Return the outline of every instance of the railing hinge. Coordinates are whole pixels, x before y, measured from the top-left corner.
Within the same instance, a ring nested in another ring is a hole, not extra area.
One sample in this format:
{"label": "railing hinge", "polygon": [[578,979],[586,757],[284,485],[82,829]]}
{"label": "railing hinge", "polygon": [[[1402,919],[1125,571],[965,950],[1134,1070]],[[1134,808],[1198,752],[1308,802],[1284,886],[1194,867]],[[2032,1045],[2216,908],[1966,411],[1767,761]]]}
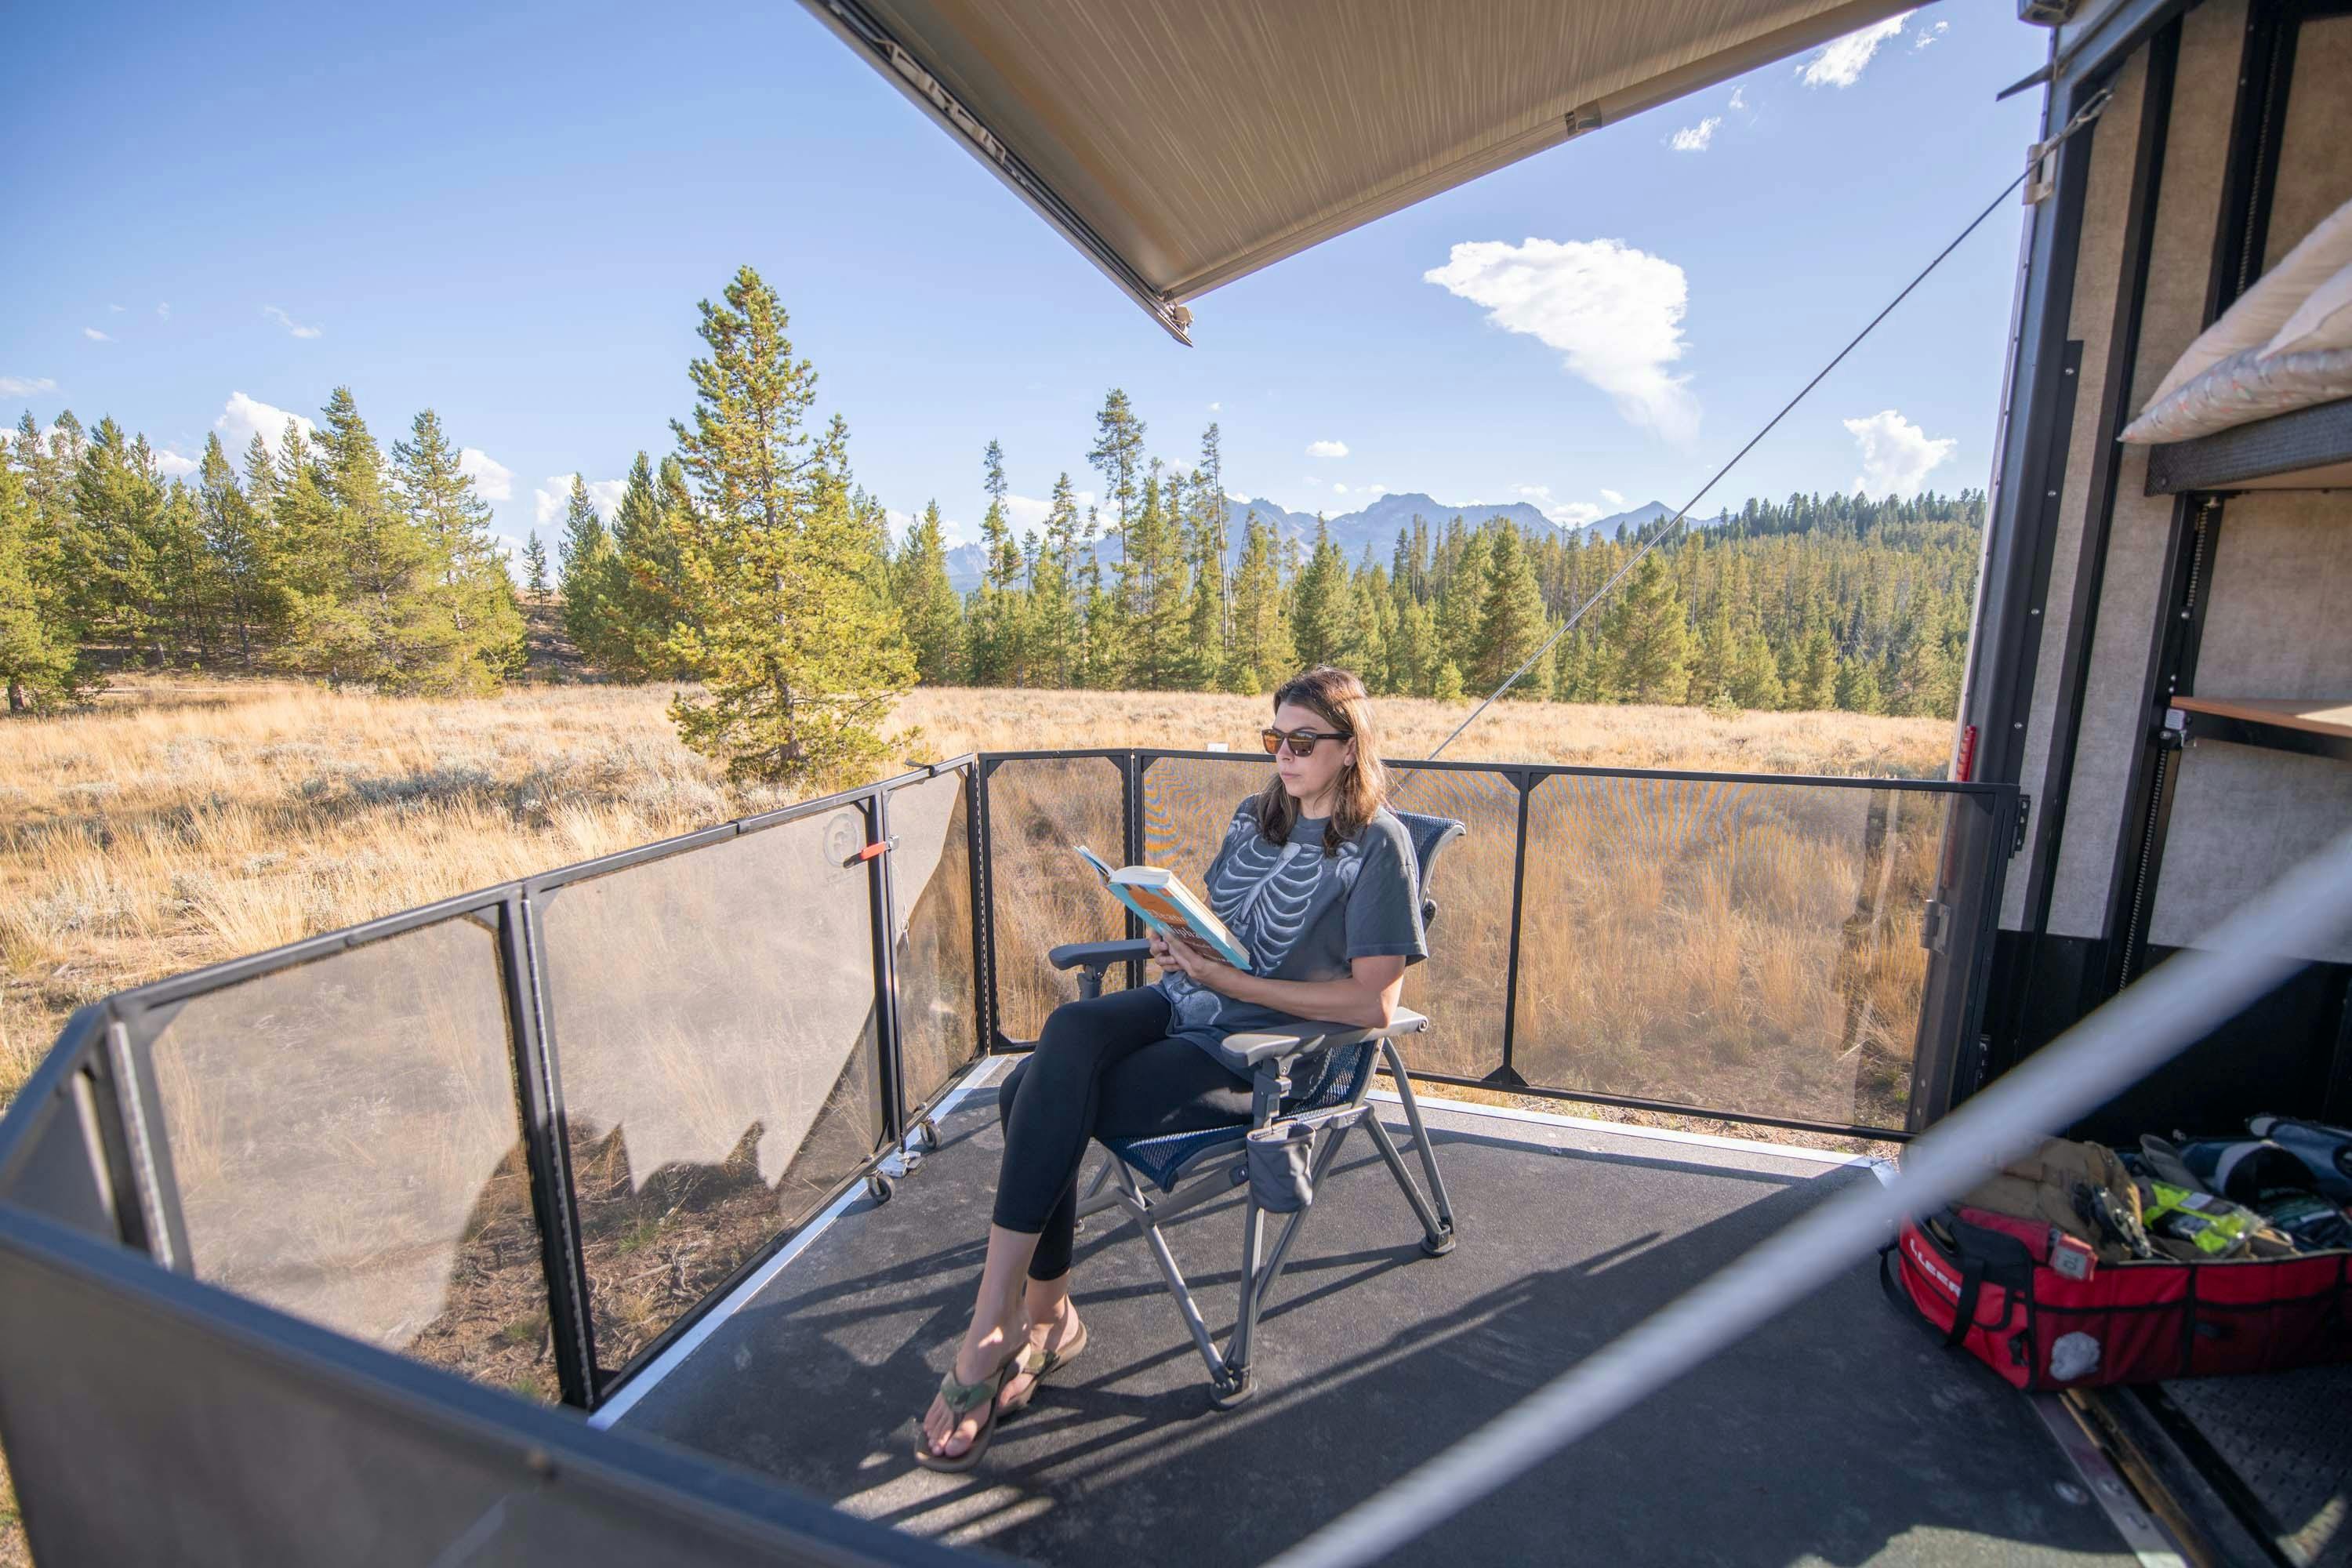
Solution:
{"label": "railing hinge", "polygon": [[2027,846],[2033,799],[2030,794],[2020,794],[2019,806],[2013,840],[2009,852],[2011,858]]}

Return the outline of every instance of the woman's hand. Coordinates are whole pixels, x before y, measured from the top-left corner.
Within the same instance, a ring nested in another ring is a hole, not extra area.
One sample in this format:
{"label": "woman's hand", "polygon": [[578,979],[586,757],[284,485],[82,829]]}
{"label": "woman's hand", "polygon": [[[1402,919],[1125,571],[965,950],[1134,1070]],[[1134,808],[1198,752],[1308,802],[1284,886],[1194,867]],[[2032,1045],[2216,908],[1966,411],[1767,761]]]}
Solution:
{"label": "woman's hand", "polygon": [[1232,995],[1234,984],[1243,973],[1206,947],[1188,936],[1180,935],[1171,940],[1155,931],[1150,933],[1153,954],[1165,968],[1173,967],[1194,983],[1221,994]]}

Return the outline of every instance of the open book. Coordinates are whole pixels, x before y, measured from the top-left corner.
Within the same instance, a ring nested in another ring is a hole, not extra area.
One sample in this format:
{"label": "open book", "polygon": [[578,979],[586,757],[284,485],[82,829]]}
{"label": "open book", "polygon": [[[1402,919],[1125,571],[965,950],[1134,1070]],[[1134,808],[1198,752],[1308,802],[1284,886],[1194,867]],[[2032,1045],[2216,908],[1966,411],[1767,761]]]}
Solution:
{"label": "open book", "polygon": [[1112,868],[1085,845],[1072,847],[1100,878],[1107,889],[1136,913],[1145,925],[1172,939],[1188,934],[1246,973],[1251,967],[1250,954],[1210,909],[1172,873],[1163,868],[1146,867]]}

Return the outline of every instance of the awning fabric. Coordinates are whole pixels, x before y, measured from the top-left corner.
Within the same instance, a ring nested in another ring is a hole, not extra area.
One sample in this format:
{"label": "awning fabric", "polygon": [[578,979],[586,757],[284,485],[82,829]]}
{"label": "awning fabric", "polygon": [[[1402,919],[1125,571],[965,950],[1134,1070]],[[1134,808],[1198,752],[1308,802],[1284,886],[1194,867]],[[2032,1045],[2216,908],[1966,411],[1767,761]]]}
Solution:
{"label": "awning fabric", "polygon": [[1342,232],[1583,132],[1909,8],[1897,0],[803,0],[806,5],[1033,205],[1180,338],[1190,317],[1179,303]]}

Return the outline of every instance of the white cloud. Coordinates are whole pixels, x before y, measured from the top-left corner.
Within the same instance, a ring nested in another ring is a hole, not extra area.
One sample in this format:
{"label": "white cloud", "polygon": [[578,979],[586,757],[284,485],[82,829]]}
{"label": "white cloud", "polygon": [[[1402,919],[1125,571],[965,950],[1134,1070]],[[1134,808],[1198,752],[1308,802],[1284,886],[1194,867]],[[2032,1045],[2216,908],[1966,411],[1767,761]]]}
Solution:
{"label": "white cloud", "polygon": [[1218,413],[1222,411],[1222,401],[1212,401],[1207,406],[1210,413]]}
{"label": "white cloud", "polygon": [[[1028,497],[1008,492],[1006,499],[1006,511],[1016,535],[1029,528],[1042,529],[1051,510],[1051,500]],[[1074,501],[1081,517],[1087,508],[1097,501],[1096,492],[1088,489],[1074,492]],[[976,529],[971,537],[978,539]]]}
{"label": "white cloud", "polygon": [[1349,456],[1349,448],[1343,441],[1332,439],[1321,439],[1310,443],[1306,449],[1307,456],[1323,458],[1339,458]]}
{"label": "white cloud", "polygon": [[1603,500],[1612,506],[1622,507],[1625,501],[1624,495],[1605,486],[1598,490]]}
{"label": "white cloud", "polygon": [[1923,28],[1913,43],[1912,49],[1915,53],[1926,49],[1939,40],[1948,29],[1948,21],[1938,21],[1930,28]]}
{"label": "white cloud", "polygon": [[1586,501],[1566,502],[1555,501],[1549,486],[1516,485],[1511,489],[1517,497],[1535,503],[1546,517],[1556,524],[1570,528],[1582,527],[1604,514],[1601,506]]}
{"label": "white cloud", "polygon": [[94,342],[110,342],[113,341],[109,334],[94,328],[85,327],[83,331],[86,338]]}
{"label": "white cloud", "polygon": [[479,449],[466,447],[461,449],[459,466],[461,473],[473,479],[477,494],[485,500],[502,501],[513,499],[513,472]]}
{"label": "white cloud", "polygon": [[1509,331],[1529,334],[1563,353],[1566,370],[1611,395],[1622,416],[1679,444],[1696,437],[1701,409],[1685,377],[1668,374],[1667,367],[1685,352],[1681,327],[1687,302],[1687,281],[1681,267],[1613,239],[1560,242],[1531,237],[1519,246],[1490,241],[1456,243],[1445,266],[1424,272],[1424,279],[1488,310],[1488,321]]}
{"label": "white cloud", "polygon": [[1822,47],[1798,68],[1801,79],[1807,87],[1833,86],[1842,89],[1853,86],[1882,45],[1903,33],[1910,13],[1906,12],[1846,35]]}
{"label": "white cloud", "polygon": [[233,460],[240,461],[254,435],[260,434],[273,456],[278,453],[289,417],[307,438],[316,436],[317,426],[313,421],[256,400],[241,391],[234,391],[214,427],[222,433],[224,444]]}
{"label": "white cloud", "polygon": [[119,304],[110,304],[108,308],[110,313],[125,313],[125,307]]}
{"label": "white cloud", "polygon": [[[560,522],[568,510],[572,484],[575,474],[551,475],[533,493],[535,522],[541,527]],[[592,503],[600,515],[609,521],[614,514],[626,489],[625,478],[585,482]]]}
{"label": "white cloud", "polygon": [[262,307],[262,313],[278,323],[292,336],[299,339],[314,339],[322,335],[322,330],[319,327],[299,323],[284,310],[275,305]]}
{"label": "white cloud", "polygon": [[1927,475],[1949,458],[1958,446],[1957,438],[1929,438],[1921,428],[1890,408],[1866,417],[1845,419],[1843,426],[1854,437],[1860,450],[1863,471],[1853,482],[1853,490],[1868,495],[1916,494],[1923,488]]}
{"label": "white cloud", "polygon": [[158,472],[165,479],[184,478],[197,471],[200,466],[198,462],[171,450],[159,448],[153,454]]}
{"label": "white cloud", "polygon": [[12,376],[0,376],[0,396],[14,398],[26,398],[40,393],[55,392],[58,384],[51,378],[26,378]]}
{"label": "white cloud", "polygon": [[1239,503],[1246,504],[1254,499],[1241,492],[1231,490],[1226,490],[1225,495],[1229,500]]}
{"label": "white cloud", "polygon": [[1696,125],[1677,130],[1666,142],[1676,152],[1705,152],[1710,145],[1713,136],[1723,121],[1720,116],[1708,116]]}
{"label": "white cloud", "polygon": [[1332,489],[1338,494],[1345,497],[1349,492],[1349,488],[1343,483],[1335,483]]}
{"label": "white cloud", "polygon": [[171,307],[169,303],[159,301],[155,309],[157,316],[161,319],[169,320],[171,313]]}
{"label": "white cloud", "polygon": [[1738,110],[1745,110],[1748,107],[1744,95],[1744,86],[1736,88],[1728,102],[1727,108]]}

